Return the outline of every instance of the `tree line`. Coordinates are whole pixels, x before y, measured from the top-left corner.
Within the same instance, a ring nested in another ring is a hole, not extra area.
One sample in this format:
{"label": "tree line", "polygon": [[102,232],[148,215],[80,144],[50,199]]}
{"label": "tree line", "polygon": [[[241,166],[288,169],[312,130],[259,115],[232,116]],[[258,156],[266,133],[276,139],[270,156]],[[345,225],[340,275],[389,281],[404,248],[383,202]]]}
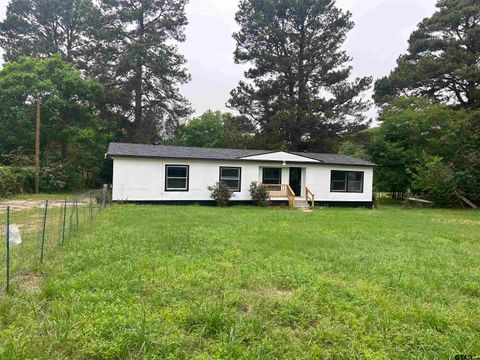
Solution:
{"label": "tree line", "polygon": [[42,163],[47,172],[42,178],[44,184],[52,183],[52,174],[60,174],[57,180],[66,187],[91,186],[109,176],[108,164],[103,160],[106,144],[112,140],[197,146],[279,149],[296,151],[339,152],[361,156],[378,163],[376,187],[378,191],[416,191],[451,204],[460,192],[478,200],[478,141],[480,6],[476,0],[439,0],[435,14],[421,22],[410,38],[408,52],[401,56],[391,74],[375,82],[374,102],[380,108],[379,125],[373,128],[365,114],[372,104],[365,94],[374,80],[370,77],[352,78],[351,59],[342,47],[353,25],[351,13],[340,9],[333,0],[241,0],[235,17],[240,29],[233,35],[236,45],[233,57],[236,63],[248,65],[243,79],[231,93],[228,103],[231,113],[209,112],[191,120],[193,110],[178,88],[190,80],[185,61],[177,46],[185,40],[185,30],[188,20],[185,13],[186,0],[10,0],[6,19],[0,23],[0,41],[6,63],[0,73],[0,132],[0,157],[5,165],[27,161],[34,137],[33,103],[42,102]]}
{"label": "tree line", "polygon": [[376,172],[376,188],[381,191],[398,192],[409,191],[423,195],[441,206],[461,205],[460,196],[466,196],[480,205],[480,3],[475,0],[438,0],[437,10],[431,17],[424,19],[410,36],[407,53],[400,56],[396,66],[389,75],[376,81],[374,99],[381,110],[379,117],[380,126],[355,134],[342,145],[341,152],[363,155],[380,165]]}

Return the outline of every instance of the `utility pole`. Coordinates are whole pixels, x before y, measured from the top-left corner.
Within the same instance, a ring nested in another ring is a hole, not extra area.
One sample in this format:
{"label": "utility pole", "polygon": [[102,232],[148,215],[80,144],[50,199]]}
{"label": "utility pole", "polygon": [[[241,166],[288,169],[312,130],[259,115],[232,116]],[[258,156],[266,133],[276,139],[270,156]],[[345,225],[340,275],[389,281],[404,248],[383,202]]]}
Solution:
{"label": "utility pole", "polygon": [[41,102],[37,101],[36,108],[36,126],[35,147],[35,191],[38,195],[39,192],[40,174],[40,103]]}

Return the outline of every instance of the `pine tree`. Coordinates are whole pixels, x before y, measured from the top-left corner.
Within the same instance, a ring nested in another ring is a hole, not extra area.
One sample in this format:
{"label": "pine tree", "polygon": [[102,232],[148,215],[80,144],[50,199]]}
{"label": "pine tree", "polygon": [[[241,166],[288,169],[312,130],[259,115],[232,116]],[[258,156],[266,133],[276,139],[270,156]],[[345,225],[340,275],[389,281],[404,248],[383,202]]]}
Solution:
{"label": "pine tree", "polygon": [[176,44],[185,40],[184,29],[187,23],[185,12],[186,0],[102,0],[101,5],[105,19],[103,27],[97,37],[98,51],[102,54],[101,63],[96,68],[97,74],[111,91],[116,92],[119,107],[126,111],[131,121],[129,137],[131,141],[144,142],[157,142],[164,136],[173,132],[182,120],[191,113],[189,102],[179,93],[178,85],[188,82],[190,77],[185,68],[185,59],[178,51]]}
{"label": "pine tree", "polygon": [[259,130],[260,143],[269,148],[284,148],[292,150],[332,151],[337,147],[339,137],[346,132],[360,129],[366,126],[364,112],[369,104],[359,96],[371,85],[371,79],[367,77],[350,81],[351,74],[350,57],[341,49],[347,34],[353,27],[350,13],[342,11],[336,7],[334,0],[242,0],[235,18],[242,29],[233,35],[236,42],[235,62],[249,64],[250,68],[245,73],[246,81],[241,81],[237,88],[232,91],[229,106],[236,109],[251,120]]}
{"label": "pine tree", "polygon": [[102,115],[120,135],[126,126],[129,130],[128,138],[133,141],[158,142],[162,136],[172,134],[180,122],[191,113],[189,104],[179,92],[178,86],[188,81],[189,76],[184,67],[185,59],[178,53],[176,44],[185,40],[184,28],[187,23],[185,12],[185,0],[102,0],[97,5],[90,0],[12,0],[8,7],[6,19],[0,23],[0,45],[5,51],[5,61],[17,60],[24,55],[44,58],[59,53],[63,59],[74,64],[86,77],[98,79],[104,86],[107,94],[100,108]]}
{"label": "pine tree", "polygon": [[375,101],[381,105],[391,102],[398,95],[427,96],[434,100],[454,107],[471,108],[480,108],[480,2],[476,0],[440,0],[437,5],[438,11],[432,16],[423,20],[412,34],[409,40],[409,46],[407,54],[401,56],[397,62],[397,66],[390,75],[377,81],[375,85]]}
{"label": "pine tree", "polygon": [[86,69],[88,65],[86,60],[92,40],[92,35],[98,26],[100,19],[98,9],[91,0],[12,0],[7,7],[6,18],[0,24],[0,45],[5,52],[4,57],[5,61],[16,61],[22,56],[31,56],[44,58],[57,53],[61,55],[64,60],[74,63],[78,69]]}

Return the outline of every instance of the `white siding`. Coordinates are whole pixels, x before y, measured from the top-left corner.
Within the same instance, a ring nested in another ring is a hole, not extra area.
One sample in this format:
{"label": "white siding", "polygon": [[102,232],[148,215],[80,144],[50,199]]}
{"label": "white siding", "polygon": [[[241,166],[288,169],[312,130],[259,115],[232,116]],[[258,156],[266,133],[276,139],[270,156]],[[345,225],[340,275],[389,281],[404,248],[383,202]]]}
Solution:
{"label": "white siding", "polygon": [[[116,157],[114,161],[113,172],[113,200],[120,201],[197,201],[210,200],[210,194],[207,188],[219,181],[219,166],[226,166],[241,167],[241,192],[235,192],[232,200],[239,200],[243,201],[250,200],[249,186],[252,181],[262,182],[262,167],[282,167],[281,163],[264,163],[248,161],[214,161],[136,158]],[[282,172],[282,183],[289,184],[289,167],[300,167],[304,169],[302,173],[302,185],[310,188],[315,194],[316,201],[343,201],[368,202],[372,200],[373,168],[369,167],[326,165],[298,163],[287,163]],[[364,193],[346,193],[330,192],[330,170],[364,171]],[[189,165],[189,191],[165,191],[165,165]]]}

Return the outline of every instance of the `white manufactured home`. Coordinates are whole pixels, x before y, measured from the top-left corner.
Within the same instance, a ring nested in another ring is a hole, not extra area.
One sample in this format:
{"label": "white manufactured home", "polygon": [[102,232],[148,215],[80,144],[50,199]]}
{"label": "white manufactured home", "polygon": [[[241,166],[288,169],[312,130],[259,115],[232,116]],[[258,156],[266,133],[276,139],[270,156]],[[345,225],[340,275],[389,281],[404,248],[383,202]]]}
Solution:
{"label": "white manufactured home", "polygon": [[202,203],[211,202],[209,187],[220,181],[225,182],[235,192],[231,202],[251,202],[249,188],[252,181],[267,187],[272,202],[296,204],[322,204],[362,206],[372,206],[373,169],[375,165],[365,160],[342,155],[277,151],[205,148],[117,143],[111,143],[106,156],[113,159],[113,201],[180,203]]}

